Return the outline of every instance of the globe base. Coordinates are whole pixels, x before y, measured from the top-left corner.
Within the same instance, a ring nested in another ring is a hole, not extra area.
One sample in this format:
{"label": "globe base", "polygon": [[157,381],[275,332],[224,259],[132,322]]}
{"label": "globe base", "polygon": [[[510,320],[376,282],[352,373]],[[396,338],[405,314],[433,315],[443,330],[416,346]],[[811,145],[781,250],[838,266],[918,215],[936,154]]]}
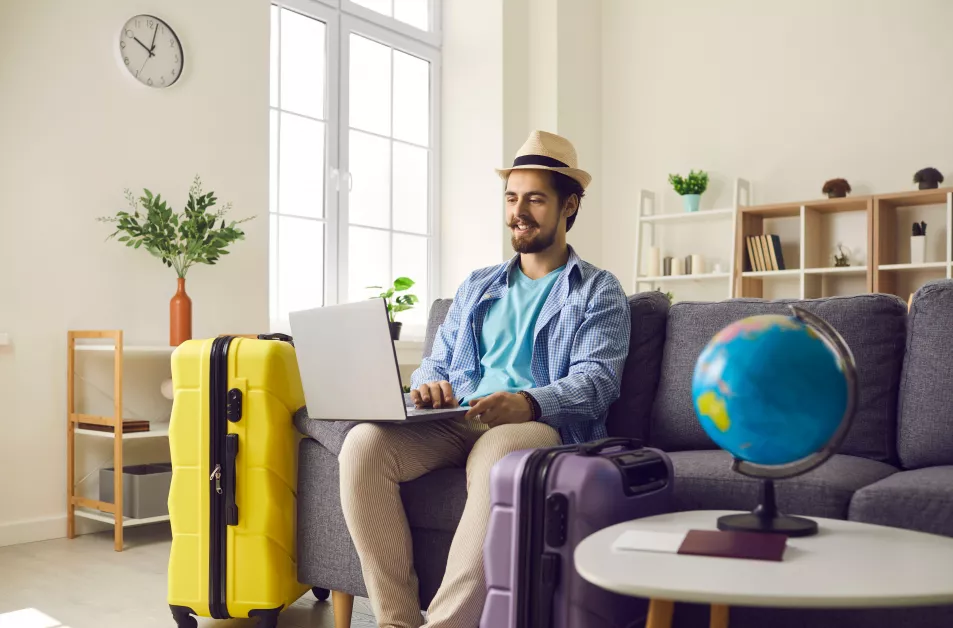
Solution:
{"label": "globe base", "polygon": [[817,534],[818,527],[815,521],[801,517],[780,514],[777,510],[774,481],[769,479],[761,480],[760,502],[753,512],[740,514],[722,516],[718,519],[717,524],[718,529],[724,531],[743,531],[782,534],[791,537],[802,537]]}
{"label": "globe base", "polygon": [[765,533],[782,534],[791,537],[803,537],[817,534],[818,527],[815,521],[801,517],[782,515],[776,515],[772,517],[764,517],[755,512],[742,514],[728,515],[720,517],[717,522],[718,529],[724,531],[744,531]]}

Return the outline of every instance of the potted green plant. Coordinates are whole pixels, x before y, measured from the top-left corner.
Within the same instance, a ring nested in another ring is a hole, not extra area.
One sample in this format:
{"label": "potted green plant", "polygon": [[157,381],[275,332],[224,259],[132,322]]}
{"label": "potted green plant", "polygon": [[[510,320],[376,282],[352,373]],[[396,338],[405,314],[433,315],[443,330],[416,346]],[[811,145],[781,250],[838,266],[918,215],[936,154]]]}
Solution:
{"label": "potted green plant", "polygon": [[708,174],[703,171],[696,172],[692,169],[687,177],[676,174],[669,174],[669,181],[677,193],[682,196],[684,208],[688,212],[694,212],[698,211],[700,202],[700,196],[706,191],[709,180]]}
{"label": "potted green plant", "polygon": [[826,194],[830,198],[842,198],[847,196],[852,191],[850,185],[846,179],[840,178],[835,178],[825,182],[822,188],[822,193]]}
{"label": "potted green plant", "polygon": [[227,247],[236,241],[244,239],[244,232],[237,226],[254,218],[253,216],[237,221],[226,222],[225,217],[232,206],[230,202],[214,210],[217,200],[213,192],[203,193],[201,179],[196,175],[190,188],[187,205],[182,212],[175,212],[159,194],[155,195],[146,188],[138,199],[128,188],[124,192],[130,210],[121,210],[113,216],[97,218],[102,222],[116,224],[116,229],[106,240],[119,236],[118,241],[134,249],[143,248],[168,267],[174,269],[178,278],[178,288],[170,303],[170,345],[177,346],[192,336],[192,301],[185,291],[185,278],[189,268],[196,264],[214,265],[224,255],[228,254]]}
{"label": "potted green plant", "polygon": [[[384,298],[388,315],[392,340],[396,341],[399,340],[402,327],[402,323],[395,320],[396,314],[412,309],[419,300],[417,296],[412,294],[405,294],[399,295],[394,298],[396,293],[401,292],[405,292],[411,288],[416,283],[408,277],[399,277],[393,281],[393,286],[373,298]],[[367,289],[383,290],[382,286],[371,286]]]}
{"label": "potted green plant", "polygon": [[927,167],[916,172],[913,177],[913,182],[919,184],[919,189],[934,189],[938,188],[940,183],[944,182],[944,178],[940,171],[932,167]]}

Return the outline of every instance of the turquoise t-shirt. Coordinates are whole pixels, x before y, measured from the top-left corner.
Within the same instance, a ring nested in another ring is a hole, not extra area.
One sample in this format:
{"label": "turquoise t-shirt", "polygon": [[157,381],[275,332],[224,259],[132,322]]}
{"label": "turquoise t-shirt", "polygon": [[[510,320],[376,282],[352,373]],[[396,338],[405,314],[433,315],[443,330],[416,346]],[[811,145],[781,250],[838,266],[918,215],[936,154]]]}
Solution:
{"label": "turquoise t-shirt", "polygon": [[537,280],[529,279],[516,265],[512,272],[508,289],[504,296],[490,306],[483,323],[480,340],[481,379],[477,389],[464,403],[501,391],[515,392],[532,388],[534,384],[531,368],[535,326],[540,312],[555,282],[565,266],[559,268]]}

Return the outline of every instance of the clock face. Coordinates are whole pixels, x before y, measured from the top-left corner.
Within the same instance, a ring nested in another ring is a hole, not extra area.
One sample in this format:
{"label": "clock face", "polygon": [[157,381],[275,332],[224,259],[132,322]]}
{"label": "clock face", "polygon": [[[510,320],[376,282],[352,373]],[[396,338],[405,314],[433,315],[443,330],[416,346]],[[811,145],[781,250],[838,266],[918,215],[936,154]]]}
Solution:
{"label": "clock face", "polygon": [[158,88],[172,86],[180,77],[184,62],[181,44],[177,36],[167,24],[154,16],[146,15],[138,15],[128,20],[124,26],[119,39],[119,50],[122,61],[130,73],[139,81],[148,86]]}

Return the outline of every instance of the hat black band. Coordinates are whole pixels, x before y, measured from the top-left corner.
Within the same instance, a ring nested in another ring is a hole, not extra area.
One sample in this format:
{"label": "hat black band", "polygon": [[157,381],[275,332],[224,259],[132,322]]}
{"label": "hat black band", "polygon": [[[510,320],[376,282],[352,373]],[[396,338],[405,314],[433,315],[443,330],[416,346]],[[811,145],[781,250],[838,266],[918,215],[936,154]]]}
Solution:
{"label": "hat black band", "polygon": [[568,168],[569,166],[565,163],[559,160],[550,157],[539,155],[525,155],[514,158],[513,167],[521,166],[534,165],[552,167],[559,167]]}

